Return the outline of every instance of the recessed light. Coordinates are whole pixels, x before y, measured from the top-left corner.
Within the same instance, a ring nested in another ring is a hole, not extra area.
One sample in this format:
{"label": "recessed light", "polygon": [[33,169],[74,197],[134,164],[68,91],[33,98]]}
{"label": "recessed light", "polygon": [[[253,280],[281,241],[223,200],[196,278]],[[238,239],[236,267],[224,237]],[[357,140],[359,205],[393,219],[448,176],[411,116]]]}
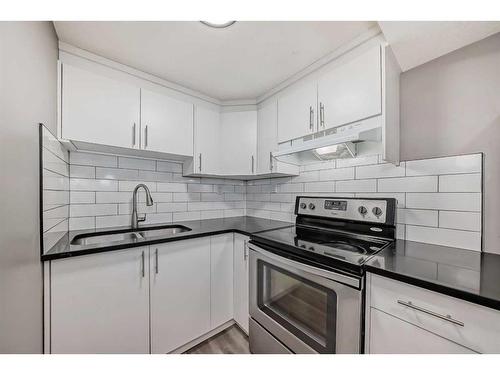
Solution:
{"label": "recessed light", "polygon": [[199,21],[203,24],[209,27],[214,28],[226,28],[234,24],[237,21],[227,21],[219,22],[221,21],[216,22],[212,21]]}

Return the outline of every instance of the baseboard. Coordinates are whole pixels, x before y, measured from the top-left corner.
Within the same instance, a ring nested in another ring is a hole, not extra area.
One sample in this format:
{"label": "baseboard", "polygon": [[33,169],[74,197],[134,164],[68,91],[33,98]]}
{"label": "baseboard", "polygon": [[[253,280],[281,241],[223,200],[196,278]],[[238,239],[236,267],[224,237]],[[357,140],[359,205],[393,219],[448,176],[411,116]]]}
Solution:
{"label": "baseboard", "polygon": [[231,320],[223,324],[203,335],[180,347],[168,353],[169,354],[179,354],[183,353],[219,333],[235,324],[235,321],[231,319]]}

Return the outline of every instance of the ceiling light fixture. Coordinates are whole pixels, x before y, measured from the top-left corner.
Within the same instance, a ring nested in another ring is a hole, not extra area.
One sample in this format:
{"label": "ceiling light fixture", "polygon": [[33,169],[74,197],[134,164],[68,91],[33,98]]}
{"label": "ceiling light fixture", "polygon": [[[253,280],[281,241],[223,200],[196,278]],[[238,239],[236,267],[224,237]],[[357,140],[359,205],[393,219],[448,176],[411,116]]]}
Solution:
{"label": "ceiling light fixture", "polygon": [[234,24],[237,21],[225,21],[221,22],[205,21],[199,21],[203,24],[209,27],[214,28],[226,28]]}

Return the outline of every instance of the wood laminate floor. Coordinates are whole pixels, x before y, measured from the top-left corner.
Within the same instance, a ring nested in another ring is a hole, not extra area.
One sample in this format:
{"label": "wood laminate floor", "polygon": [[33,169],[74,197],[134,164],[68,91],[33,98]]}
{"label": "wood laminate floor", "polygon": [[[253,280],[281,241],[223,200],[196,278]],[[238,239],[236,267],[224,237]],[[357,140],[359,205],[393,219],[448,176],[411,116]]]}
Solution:
{"label": "wood laminate floor", "polygon": [[240,328],[234,325],[192,348],[185,353],[188,354],[250,354],[249,347],[248,338],[244,332]]}

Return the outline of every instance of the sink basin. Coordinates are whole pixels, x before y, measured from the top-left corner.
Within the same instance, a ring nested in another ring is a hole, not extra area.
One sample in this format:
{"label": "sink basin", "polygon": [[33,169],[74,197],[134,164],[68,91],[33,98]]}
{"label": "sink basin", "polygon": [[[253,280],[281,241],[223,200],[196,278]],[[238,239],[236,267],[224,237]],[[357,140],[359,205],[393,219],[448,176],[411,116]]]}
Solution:
{"label": "sink basin", "polygon": [[180,225],[169,225],[165,226],[140,228],[133,230],[123,230],[118,232],[110,233],[105,232],[84,234],[75,236],[71,242],[72,245],[80,245],[84,246],[89,245],[102,245],[111,242],[120,242],[124,241],[133,242],[144,239],[155,237],[166,237],[191,230],[190,228]]}
{"label": "sink basin", "polygon": [[171,226],[167,226],[155,228],[146,229],[142,229],[139,233],[142,237],[147,238],[163,236],[169,236],[188,231],[192,230],[191,229],[187,227],[179,225],[173,225]]}
{"label": "sink basin", "polygon": [[124,232],[126,233],[98,234],[94,234],[75,236],[71,242],[72,245],[94,245],[103,244],[111,242],[124,241],[135,241],[143,238],[139,233],[135,232]]}

